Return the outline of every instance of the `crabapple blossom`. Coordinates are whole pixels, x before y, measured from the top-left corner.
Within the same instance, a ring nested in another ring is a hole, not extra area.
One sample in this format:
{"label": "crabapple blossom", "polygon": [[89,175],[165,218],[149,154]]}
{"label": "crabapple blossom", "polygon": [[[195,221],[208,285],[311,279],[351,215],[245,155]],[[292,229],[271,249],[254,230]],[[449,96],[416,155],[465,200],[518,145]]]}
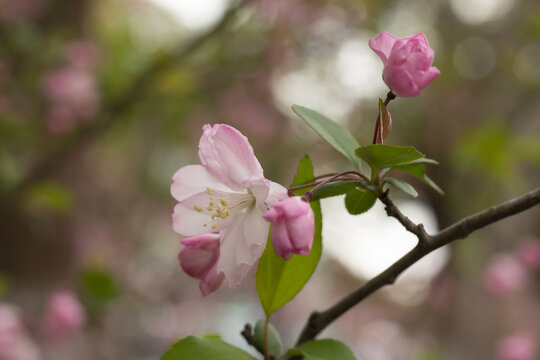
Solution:
{"label": "crabapple blossom", "polygon": [[199,144],[199,157],[202,165],[190,165],[180,168],[173,176],[173,182],[171,186],[171,194],[179,203],[175,206],[173,216],[173,229],[178,233],[187,237],[211,233],[220,233],[219,256],[216,271],[223,274],[230,288],[238,286],[256,261],[260,258],[265,247],[270,224],[263,219],[263,215],[273,204],[287,196],[287,191],[284,187],[265,178],[261,167],[247,138],[236,129],[224,124],[211,125],[203,125],[203,132]]}
{"label": "crabapple blossom", "polygon": [[430,47],[424,33],[418,33],[414,35],[401,38],[397,38],[388,32],[383,31],[376,37],[369,40],[369,47],[378,54],[384,64],[383,75],[383,80],[389,87],[394,94],[401,97],[411,97],[418,96],[421,90],[431,83],[440,75],[440,71],[435,67],[431,66],[433,61],[434,51]]}
{"label": "crabapple blossom", "polygon": [[273,223],[271,234],[271,238],[274,249],[277,255],[289,260],[293,254],[306,255],[311,251],[315,227],[314,222],[314,213],[309,203],[298,196],[294,196],[283,200],[277,203],[269,210],[265,213],[264,218],[268,221]]}
{"label": "crabapple blossom", "polygon": [[521,290],[525,286],[526,280],[526,271],[522,264],[513,256],[509,254],[499,254],[492,259],[485,270],[484,275],[484,285],[487,291],[495,295],[502,295]]}

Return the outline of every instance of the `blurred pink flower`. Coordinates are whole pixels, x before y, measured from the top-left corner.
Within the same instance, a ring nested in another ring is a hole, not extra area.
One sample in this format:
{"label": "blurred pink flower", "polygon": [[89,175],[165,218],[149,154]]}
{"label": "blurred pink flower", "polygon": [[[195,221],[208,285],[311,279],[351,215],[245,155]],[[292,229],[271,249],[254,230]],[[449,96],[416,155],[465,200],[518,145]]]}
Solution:
{"label": "blurred pink flower", "polygon": [[40,357],[35,345],[28,337],[23,327],[18,313],[18,309],[14,306],[0,303],[0,360],[38,360]]}
{"label": "blurred pink flower", "polygon": [[45,312],[44,324],[47,335],[53,339],[61,339],[77,331],[84,326],[86,319],[86,314],[76,295],[72,292],[67,290],[60,290],[52,294],[48,301]]}
{"label": "blurred pink flower", "polygon": [[66,56],[68,60],[72,67],[79,69],[86,70],[90,70],[94,69],[97,63],[98,57],[98,50],[94,43],[90,42],[92,41],[83,40],[82,40],[69,44],[66,50]]}
{"label": "blurred pink flower", "polygon": [[282,186],[264,178],[263,171],[247,138],[234,128],[223,124],[212,125],[204,125],[199,144],[199,157],[202,165],[190,165],[180,168],[173,176],[173,182],[171,186],[171,194],[179,203],[175,206],[173,216],[173,230],[185,236],[201,235],[209,232],[219,232],[221,237],[220,254],[217,264],[217,272],[223,273],[230,287],[238,286],[256,261],[260,258],[265,247],[270,224],[265,221],[262,216],[273,204],[287,196],[287,190]]}
{"label": "blurred pink flower", "polygon": [[520,333],[504,338],[498,342],[496,349],[497,357],[498,360],[532,360],[537,359],[536,354],[537,345],[533,336],[528,333]]}
{"label": "blurred pink flower", "polygon": [[43,83],[45,94],[49,101],[54,106],[63,106],[71,111],[75,117],[82,119],[88,119],[95,115],[99,110],[100,104],[99,95],[96,82],[93,74],[85,70],[69,67],[56,70],[50,72],[45,75]]}
{"label": "blurred pink flower", "polygon": [[440,75],[440,71],[435,67],[431,66],[433,61],[434,51],[430,47],[424,33],[419,33],[411,36],[407,36],[399,39],[387,32],[383,31],[376,37],[369,40],[369,45],[379,56],[384,63],[383,78],[384,82],[388,85],[392,92],[398,96],[405,97],[419,96],[421,90],[431,83]]}
{"label": "blurred pink flower", "polygon": [[528,237],[521,242],[516,251],[516,255],[519,260],[527,267],[531,269],[540,269],[540,239],[532,237]]}
{"label": "blurred pink flower", "polygon": [[314,220],[314,214],[309,203],[298,196],[293,196],[280,201],[273,205],[264,215],[264,219],[273,223],[271,234],[271,238],[274,249],[277,255],[282,257],[287,260],[291,258],[293,254],[306,255],[311,251],[315,227]]}
{"label": "blurred pink flower", "polygon": [[484,285],[487,291],[495,295],[502,295],[521,290],[523,289],[526,283],[526,271],[522,264],[513,256],[509,254],[500,254],[493,257],[484,272]]}
{"label": "blurred pink flower", "polygon": [[220,236],[216,233],[209,233],[182,239],[181,242],[184,246],[179,253],[179,260],[182,268],[189,276],[200,279],[199,286],[203,296],[210,294],[220,286],[224,278],[223,273],[218,273],[217,266],[219,256]]}

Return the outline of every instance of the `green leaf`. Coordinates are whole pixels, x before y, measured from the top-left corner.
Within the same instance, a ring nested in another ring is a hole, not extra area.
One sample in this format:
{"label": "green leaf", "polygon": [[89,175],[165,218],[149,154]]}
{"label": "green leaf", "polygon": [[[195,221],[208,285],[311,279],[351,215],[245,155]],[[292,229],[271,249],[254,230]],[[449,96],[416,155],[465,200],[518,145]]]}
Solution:
{"label": "green leaf", "polygon": [[322,339],[320,340],[315,340],[304,343],[291,350],[287,353],[287,356],[303,355],[308,360],[356,360],[354,355],[346,345],[338,341],[330,339]]}
{"label": "green leaf", "polygon": [[[315,233],[311,252],[307,255],[303,256],[299,255],[293,255],[291,259],[287,261],[276,255],[269,236],[265,250],[259,262],[256,278],[257,290],[261,304],[267,316],[269,316],[295,297],[312,275],[320,259],[322,248],[322,216],[319,201],[313,201],[310,203],[314,212],[315,218]],[[314,182],[313,169],[309,156],[305,156],[300,163],[297,174],[293,183],[294,186]],[[295,192],[297,195],[305,191],[305,189]]]}
{"label": "green leaf", "polygon": [[[270,323],[268,329],[268,354],[272,356],[277,357],[283,352],[283,346],[280,334],[277,331]],[[264,330],[265,320],[258,320],[254,328],[253,340],[255,341],[257,349],[261,349],[261,353],[264,353]]]}
{"label": "green leaf", "polygon": [[413,197],[417,197],[418,195],[417,191],[415,190],[413,186],[403,180],[391,177],[385,177],[383,181],[394,186],[399,189]]}
{"label": "green leaf", "polygon": [[404,165],[396,166],[392,167],[391,171],[401,171],[407,173],[416,177],[422,180],[440,194],[443,195],[444,191],[430,178],[427,176],[425,167],[423,164],[415,163],[409,163]]}
{"label": "green leaf", "polygon": [[59,184],[49,182],[38,184],[32,187],[27,194],[26,201],[29,206],[33,208],[46,210],[47,211],[53,211],[59,213],[67,213],[72,208],[73,202],[72,196],[68,189]]}
{"label": "green leaf", "polygon": [[161,358],[161,360],[252,360],[252,357],[247,353],[242,350],[220,340],[215,338],[205,338],[190,336],[174,344]]}
{"label": "green leaf", "polygon": [[355,150],[360,146],[356,139],[352,136],[348,130],[314,110],[294,104],[291,109],[298,115],[316,132],[325,140],[337,150],[350,160],[357,170],[359,165],[359,160],[355,155]]}
{"label": "green leaf", "polygon": [[112,276],[112,275],[102,270],[96,269],[89,269],[82,273],[80,279],[80,283],[84,294],[90,301],[98,303],[105,303],[117,297],[119,293],[117,282]]}
{"label": "green leaf", "polygon": [[331,183],[324,185],[317,190],[313,193],[312,200],[317,200],[330,197],[337,196],[341,195],[356,189],[358,187],[365,187],[370,185],[363,181],[352,180],[340,181],[342,182]]}
{"label": "green leaf", "polygon": [[355,215],[360,214],[368,210],[373,206],[377,199],[375,195],[370,191],[362,189],[356,189],[347,193],[345,199],[345,205],[347,209],[350,214]]}
{"label": "green leaf", "polygon": [[380,168],[408,163],[424,157],[425,156],[413,147],[408,146],[404,147],[391,145],[378,144],[374,144],[358,148],[355,151],[356,155],[366,162],[372,170],[372,173],[376,173]]}

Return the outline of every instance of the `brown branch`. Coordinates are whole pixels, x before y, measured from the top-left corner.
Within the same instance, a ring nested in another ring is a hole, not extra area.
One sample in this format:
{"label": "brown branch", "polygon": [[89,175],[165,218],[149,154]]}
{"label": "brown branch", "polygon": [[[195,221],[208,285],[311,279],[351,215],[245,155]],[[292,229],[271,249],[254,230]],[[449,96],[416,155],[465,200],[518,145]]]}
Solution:
{"label": "brown branch", "polygon": [[10,208],[30,186],[54,173],[85,145],[93,141],[113,126],[126,119],[120,115],[137,103],[156,75],[171,66],[185,61],[208,41],[232,23],[238,10],[252,0],[242,0],[228,10],[217,24],[207,31],[187,42],[180,45],[167,54],[156,57],[145,69],[138,74],[124,92],[108,103],[100,114],[86,125],[81,127],[52,151],[44,156],[28,173],[25,178],[0,199],[0,213]]}
{"label": "brown branch", "polygon": [[368,281],[326,310],[319,312],[313,312],[307,322],[297,341],[297,345],[313,339],[327,326],[354,306],[379,289],[387,285],[393,284],[399,275],[405,270],[422,258],[433,251],[453,241],[464,238],[474,231],[513,215],[517,214],[540,204],[540,187],[526,194],[465,218],[447,227],[434,235],[428,235],[421,224],[415,224],[398,210],[385,192],[379,199],[385,204],[388,215],[395,218],[409,231],[415,234],[419,240],[418,245],[392,265],[374,278]]}

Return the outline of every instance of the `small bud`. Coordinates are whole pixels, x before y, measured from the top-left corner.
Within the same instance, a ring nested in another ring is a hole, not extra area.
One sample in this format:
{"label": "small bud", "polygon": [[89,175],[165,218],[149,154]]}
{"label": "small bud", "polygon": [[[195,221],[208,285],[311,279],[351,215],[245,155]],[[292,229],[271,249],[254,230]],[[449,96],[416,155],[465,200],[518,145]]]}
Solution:
{"label": "small bud", "polygon": [[274,249],[277,255],[289,260],[293,254],[305,255],[309,254],[313,242],[314,230],[314,214],[309,203],[297,196],[293,196],[283,200],[277,203],[269,210],[263,216],[265,220],[273,223],[271,234],[271,238]]}

